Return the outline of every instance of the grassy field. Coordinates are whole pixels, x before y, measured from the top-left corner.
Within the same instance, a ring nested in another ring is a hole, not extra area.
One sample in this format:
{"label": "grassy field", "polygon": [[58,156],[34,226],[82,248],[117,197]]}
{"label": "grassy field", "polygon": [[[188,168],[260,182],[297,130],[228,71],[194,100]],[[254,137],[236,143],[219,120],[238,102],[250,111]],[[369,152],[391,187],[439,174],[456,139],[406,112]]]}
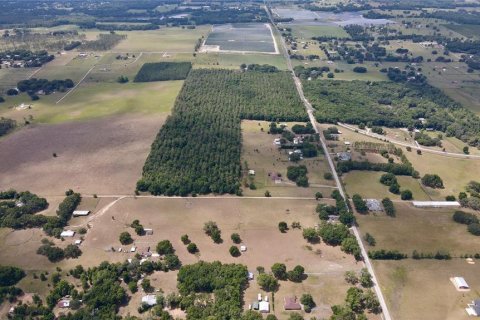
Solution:
{"label": "grassy field", "polygon": [[292,35],[297,38],[305,40],[309,40],[313,37],[323,36],[326,37],[349,38],[348,33],[342,28],[338,26],[332,26],[310,25],[289,25],[292,29]]}
{"label": "grassy field", "polygon": [[[480,283],[478,275],[480,271],[480,264],[471,265],[462,260],[443,261],[431,260],[418,261],[414,260],[405,260],[401,261],[375,261],[374,266],[391,314],[394,319],[403,320],[417,319],[432,320],[444,319],[449,320],[464,320],[471,319],[465,311],[466,305],[479,297]],[[449,279],[453,276],[463,276],[472,289],[470,292],[458,292]]]}
{"label": "grassy field", "polygon": [[468,38],[473,38],[478,39],[480,36],[480,25],[462,24],[446,24],[445,27],[454,31]]}
{"label": "grassy field", "polygon": [[[383,172],[353,171],[346,174],[342,177],[347,193],[351,196],[354,194],[359,194],[364,198],[383,199],[384,197],[388,197],[392,199],[400,200],[400,196],[392,193],[388,191],[388,187],[378,182]],[[431,200],[427,193],[423,190],[420,181],[408,176],[397,176],[398,183],[400,184],[402,190],[408,190],[412,191],[415,200]],[[364,187],[368,185],[368,188]]]}
{"label": "grassy field", "polygon": [[[466,304],[477,298],[480,290],[480,282],[477,275],[480,270],[478,261],[473,265],[467,263],[464,259],[455,258],[449,261],[407,259],[400,261],[373,261],[374,267],[391,314],[396,319],[406,320],[411,319],[469,319],[465,311]],[[439,250],[447,250],[453,255],[471,254],[478,251],[479,239],[466,231],[466,227],[452,221],[452,214],[455,209],[418,209],[407,203],[394,203],[397,211],[395,219],[382,214],[356,215],[362,235],[368,232],[376,239],[376,246],[366,249],[395,249],[410,255],[414,249],[421,252],[435,252]],[[472,289],[470,292],[458,292],[448,278],[455,276],[463,276]]]}
{"label": "grassy field", "polygon": [[[332,180],[327,180],[323,178],[324,173],[329,172],[328,164],[323,156],[312,158],[308,158],[299,162],[298,165],[302,164],[307,165],[309,182],[312,187],[306,188],[298,187],[291,181],[286,178],[288,166],[295,165],[288,160],[288,153],[284,150],[280,150],[273,144],[273,140],[281,135],[268,135],[268,129],[269,123],[262,121],[242,121],[242,164],[246,162],[249,168],[255,170],[254,182],[257,189],[252,191],[248,188],[244,188],[244,195],[255,195],[262,196],[268,189],[273,197],[278,196],[305,196],[312,197],[318,191],[322,192],[327,197],[334,190],[335,184]],[[282,179],[282,183],[276,183],[272,177],[274,173],[281,174]],[[295,123],[287,123],[290,128]]]}
{"label": "grassy field", "polygon": [[438,250],[447,250],[453,255],[472,254],[479,251],[478,246],[480,242],[480,238],[470,234],[467,230],[465,225],[455,223],[452,219],[452,214],[457,209],[441,209],[437,208],[425,209],[414,208],[410,202],[395,202],[396,214],[395,218],[389,217],[382,213],[377,214],[357,215],[358,222],[362,234],[369,233],[375,237],[377,243],[373,249],[394,249],[411,255],[412,251],[416,250],[420,252],[435,252]]}
{"label": "grassy field", "polygon": [[[332,72],[337,69],[342,71],[334,74],[334,80],[344,80],[349,81],[353,80],[376,81],[384,81],[388,80],[387,75],[378,71],[382,68],[381,64],[379,67],[375,67],[371,62],[367,62],[361,65],[357,64],[350,65],[345,62],[341,61],[334,61],[333,63],[329,63],[326,61],[319,60],[304,62],[306,61],[295,60],[291,60],[294,66],[298,65],[302,65],[305,67],[315,67],[328,66]],[[353,68],[357,66],[362,66],[367,68],[367,73],[357,73],[353,72]],[[327,78],[326,73],[323,78],[317,78],[324,80],[333,80]]]}
{"label": "grassy field", "polygon": [[[158,241],[165,239],[170,240],[183,264],[191,264],[200,260],[209,261],[219,260],[225,263],[243,263],[256,274],[256,266],[264,266],[268,271],[275,262],[286,263],[288,270],[299,264],[303,265],[309,278],[301,283],[280,282],[280,289],[275,295],[275,314],[280,320],[288,319],[288,313],[283,311],[283,298],[288,295],[300,295],[306,292],[311,293],[317,305],[310,315],[325,319],[331,315],[330,306],[343,302],[348,286],[343,279],[344,272],[350,270],[358,271],[361,267],[352,256],[346,255],[337,248],[320,244],[308,245],[302,236],[301,230],[291,230],[283,234],[278,231],[278,222],[284,220],[289,224],[294,221],[299,221],[304,228],[318,224],[318,218],[314,211],[317,202],[313,200],[249,199],[224,199],[180,198],[176,199],[154,198],[130,198],[119,201],[104,214],[98,212],[114,199],[102,199],[94,209],[94,213],[89,218],[73,218],[70,224],[78,227],[88,222],[91,227],[87,233],[81,247],[83,254],[79,259],[65,260],[57,265],[66,271],[78,264],[82,264],[85,268],[96,265],[105,260],[112,262],[123,261],[134,256],[134,253],[105,252],[105,248],[122,247],[118,240],[118,235],[125,230],[134,234],[134,243],[139,253],[146,251],[147,247],[153,248]],[[21,266],[29,271],[44,269],[52,271],[56,265],[48,262],[45,257],[35,254],[36,249],[40,245],[41,231],[31,230],[8,232],[0,230],[0,257],[2,262]],[[176,272],[163,273],[155,272],[150,277],[154,286],[162,289],[167,294],[176,290]],[[203,224],[210,220],[215,221],[222,232],[223,243],[215,244],[202,230]],[[237,258],[231,257],[227,249],[232,245],[230,234],[234,232],[239,233],[243,244],[247,245],[247,251]],[[150,236],[137,237],[129,226],[133,219],[138,219],[147,228],[152,228],[155,232]],[[190,239],[199,246],[199,253],[195,255],[189,254],[179,238],[184,234],[188,234]],[[244,294],[245,309],[258,293],[267,294],[258,288],[254,280]],[[129,311],[136,315],[140,296],[134,296],[129,305],[120,312],[124,315]],[[27,277],[23,288],[27,293],[37,289],[40,281]],[[62,247],[74,240],[69,239],[63,242],[55,241]],[[19,238],[31,239],[19,245]],[[14,255],[12,248],[15,244],[18,249]]]}
{"label": "grassy field", "polygon": [[171,28],[162,28],[158,30],[120,32],[127,35],[127,39],[120,42],[112,51],[125,52],[193,52],[196,41],[203,36],[205,37],[209,34],[210,26],[200,26],[195,29],[185,29],[173,27]]}
{"label": "grassy field", "polygon": [[[131,113],[147,114],[168,112],[172,108],[176,97],[182,86],[183,81],[167,81],[169,82],[137,83],[120,84],[116,83],[84,83],[58,104],[54,103],[63,95],[59,93],[43,97],[39,100],[32,103],[25,93],[14,98],[8,98],[5,104],[0,109],[0,115],[19,120],[33,116],[34,122],[47,123],[59,123],[68,121],[94,119],[94,118]],[[32,104],[32,109],[18,110],[8,107],[18,105],[23,102]]]}

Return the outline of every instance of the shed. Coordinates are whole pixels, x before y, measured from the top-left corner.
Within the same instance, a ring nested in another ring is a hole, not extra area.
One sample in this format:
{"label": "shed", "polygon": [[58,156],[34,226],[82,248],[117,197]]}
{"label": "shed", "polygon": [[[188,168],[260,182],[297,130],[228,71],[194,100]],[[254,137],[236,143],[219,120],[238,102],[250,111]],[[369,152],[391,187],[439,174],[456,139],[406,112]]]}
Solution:
{"label": "shed", "polygon": [[64,230],[66,231],[62,231],[60,235],[62,237],[73,237],[75,235],[75,231],[71,230]]}
{"label": "shed", "polygon": [[252,309],[255,310],[259,310],[259,303],[258,301],[254,301],[253,303],[252,301]]}
{"label": "shed", "polygon": [[452,207],[460,207],[460,203],[456,201],[414,201],[412,202],[415,207],[424,208],[433,208]]}
{"label": "shed", "polygon": [[468,315],[473,316],[480,316],[480,299],[477,299],[468,304],[466,310]]}
{"label": "shed", "polygon": [[76,245],[80,245],[82,242],[82,240],[80,239],[76,240],[75,240],[74,244]]}
{"label": "shed", "polygon": [[245,245],[241,245],[240,247],[240,251],[243,252],[247,251],[247,247]]}
{"label": "shed", "polygon": [[77,210],[73,211],[73,213],[74,218],[75,217],[82,216],[86,216],[90,214],[90,211],[86,210]]}
{"label": "shed", "polygon": [[135,252],[136,251],[136,247],[134,246],[132,246],[130,250],[130,252]]}
{"label": "shed", "polygon": [[144,228],[146,229],[144,229],[145,235],[153,235],[153,229]]}
{"label": "shed", "polygon": [[248,172],[249,175],[255,175],[255,170],[250,169]]}
{"label": "shed", "polygon": [[301,306],[300,303],[297,302],[297,298],[295,297],[285,297],[284,300],[284,309],[287,310],[301,310]]}
{"label": "shed", "polygon": [[470,289],[469,286],[463,277],[454,277],[452,280],[452,281],[457,289]]}
{"label": "shed", "polygon": [[260,303],[259,301],[259,312],[264,313],[269,313],[269,302],[265,301],[261,301]]}
{"label": "shed", "polygon": [[254,280],[254,273],[250,272],[248,272],[247,276],[248,280]]}
{"label": "shed", "polygon": [[153,306],[157,304],[157,297],[154,295],[147,295],[142,297],[142,303],[146,304],[150,306]]}

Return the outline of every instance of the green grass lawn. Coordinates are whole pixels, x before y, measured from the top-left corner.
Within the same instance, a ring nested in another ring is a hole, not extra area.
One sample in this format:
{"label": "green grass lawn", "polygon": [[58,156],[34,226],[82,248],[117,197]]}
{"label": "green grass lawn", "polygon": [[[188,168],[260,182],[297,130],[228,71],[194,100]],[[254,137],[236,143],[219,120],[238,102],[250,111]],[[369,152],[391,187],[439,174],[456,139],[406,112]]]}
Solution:
{"label": "green grass lawn", "polygon": [[347,32],[342,28],[338,26],[330,26],[308,25],[291,25],[292,31],[292,35],[297,38],[302,39],[309,40],[313,37],[317,37],[322,36],[327,37],[346,38],[350,38]]}
{"label": "green grass lawn", "polygon": [[193,52],[196,41],[203,36],[206,37],[210,30],[210,26],[200,26],[195,29],[167,28],[162,28],[158,30],[138,31],[131,31],[121,32],[121,34],[126,34],[127,38],[119,43],[112,51],[127,52]]}
{"label": "green grass lawn", "polygon": [[[386,197],[399,200],[400,196],[392,193],[388,191],[388,187],[379,182],[381,176],[384,172],[358,171],[353,171],[344,175],[343,180],[348,194],[351,196],[356,193],[361,195],[364,198],[382,199]],[[405,176],[397,176],[397,180],[401,187],[401,190],[409,189],[413,194],[415,200],[431,200],[422,188],[419,181],[411,177]]]}
{"label": "green grass lawn", "polygon": [[[35,122],[46,123],[58,123],[68,121],[82,120],[127,113],[165,113],[170,111],[178,93],[183,85],[183,81],[164,81],[166,82],[136,83],[119,84],[115,83],[83,83],[70,95],[58,104],[54,103],[61,97],[60,93],[47,96],[42,96],[40,100],[33,102],[24,94],[14,98],[8,98],[4,106],[0,107],[0,115],[15,119],[20,122],[31,114]],[[32,104],[32,109],[26,110],[15,110],[7,107],[18,105],[23,102]]]}

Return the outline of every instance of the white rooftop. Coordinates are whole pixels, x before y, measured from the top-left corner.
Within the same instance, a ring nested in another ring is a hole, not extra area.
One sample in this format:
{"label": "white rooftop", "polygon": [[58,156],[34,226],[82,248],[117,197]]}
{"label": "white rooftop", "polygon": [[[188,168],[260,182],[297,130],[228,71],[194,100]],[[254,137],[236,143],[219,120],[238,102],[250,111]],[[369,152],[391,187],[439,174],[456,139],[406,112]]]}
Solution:
{"label": "white rooftop", "polygon": [[150,306],[156,305],[157,303],[157,297],[154,295],[147,295],[142,297],[142,303],[144,303]]}
{"label": "white rooftop", "polygon": [[412,201],[413,205],[417,207],[460,207],[460,203],[456,201]]}
{"label": "white rooftop", "polygon": [[62,237],[73,237],[75,235],[75,231],[71,230],[64,230],[66,231],[62,231],[60,235]]}
{"label": "white rooftop", "polygon": [[259,304],[259,312],[261,312],[268,313],[269,311],[269,302],[265,301],[260,301]]}
{"label": "white rooftop", "polygon": [[76,210],[73,212],[73,216],[87,216],[90,212],[91,211],[85,210]]}

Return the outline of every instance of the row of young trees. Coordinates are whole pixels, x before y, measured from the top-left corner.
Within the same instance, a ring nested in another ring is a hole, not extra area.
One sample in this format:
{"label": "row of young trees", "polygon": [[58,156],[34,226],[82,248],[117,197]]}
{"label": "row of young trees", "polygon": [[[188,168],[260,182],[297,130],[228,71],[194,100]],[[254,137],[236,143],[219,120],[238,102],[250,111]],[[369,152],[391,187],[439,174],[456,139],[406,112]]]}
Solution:
{"label": "row of young trees", "polygon": [[161,129],[154,142],[150,153],[144,166],[142,179],[137,183],[137,189],[155,194],[178,195],[216,193],[240,193],[240,184],[239,179],[241,171],[240,159],[241,143],[241,134],[240,123],[241,119],[249,119],[275,121],[307,121],[307,116],[290,77],[286,72],[265,73],[253,71],[245,72],[222,70],[201,70],[191,71],[176,101],[173,113]]}
{"label": "row of young trees", "polygon": [[134,79],[134,82],[147,82],[156,81],[179,80],[184,80],[188,75],[192,67],[191,62],[158,62],[154,63],[147,63],[143,64],[141,68],[138,72]]}

